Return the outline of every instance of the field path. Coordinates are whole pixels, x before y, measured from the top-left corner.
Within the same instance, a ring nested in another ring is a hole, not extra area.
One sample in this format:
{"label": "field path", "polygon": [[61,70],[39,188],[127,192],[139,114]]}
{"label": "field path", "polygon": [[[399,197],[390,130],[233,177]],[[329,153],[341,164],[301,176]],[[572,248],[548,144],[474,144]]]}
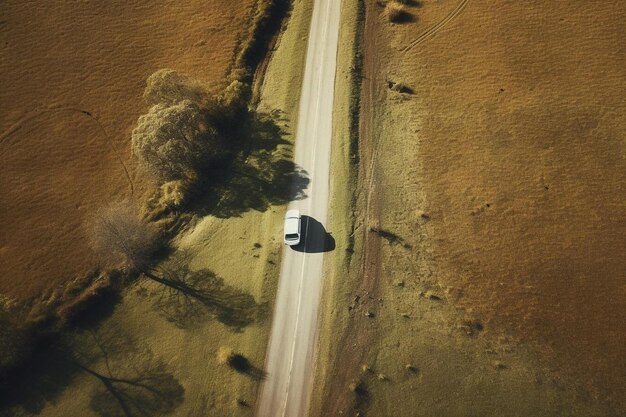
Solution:
{"label": "field path", "polygon": [[295,162],[310,174],[310,181],[306,199],[291,203],[290,208],[299,209],[302,215],[309,216],[312,220],[303,223],[303,244],[296,248],[284,247],[280,278],[265,368],[267,376],[261,388],[257,411],[258,417],[303,417],[307,415],[314,364],[319,305],[322,283],[323,252],[333,248],[327,244],[329,238],[323,229],[327,216],[329,190],[332,119],[341,0],[315,0],[308,42],[305,70],[301,96],[295,145]]}
{"label": "field path", "polygon": [[411,41],[409,45],[402,49],[402,52],[408,52],[415,47],[422,43],[428,39],[433,36],[447,25],[451,21],[461,14],[467,5],[470,0],[461,0],[457,6],[445,17],[441,21],[434,25],[429,28],[412,41]]}

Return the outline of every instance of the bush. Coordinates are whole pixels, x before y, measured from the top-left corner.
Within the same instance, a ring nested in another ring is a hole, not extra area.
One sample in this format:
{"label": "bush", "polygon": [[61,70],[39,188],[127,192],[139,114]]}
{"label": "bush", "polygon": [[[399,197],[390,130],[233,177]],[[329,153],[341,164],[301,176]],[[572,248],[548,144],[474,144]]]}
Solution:
{"label": "bush", "polygon": [[179,73],[171,69],[160,69],[154,73],[147,79],[146,86],[144,93],[144,98],[150,106],[161,104],[172,105],[184,100],[189,100],[199,105],[205,104],[209,99],[209,95],[206,88],[198,82],[187,76]]}
{"label": "bush", "polygon": [[386,7],[386,12],[388,20],[393,23],[402,23],[409,22],[413,20],[413,15],[406,11],[406,9],[401,4],[393,3],[389,3]]}
{"label": "bush", "polygon": [[249,84],[238,80],[234,80],[229,84],[219,96],[217,100],[217,107],[215,113],[217,117],[213,118],[214,123],[222,125],[226,127],[234,125],[245,115],[251,94],[251,90]]}

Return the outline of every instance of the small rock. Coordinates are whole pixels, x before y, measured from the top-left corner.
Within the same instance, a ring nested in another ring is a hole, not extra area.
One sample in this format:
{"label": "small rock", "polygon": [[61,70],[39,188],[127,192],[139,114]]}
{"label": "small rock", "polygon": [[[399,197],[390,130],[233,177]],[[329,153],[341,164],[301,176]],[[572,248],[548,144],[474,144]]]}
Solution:
{"label": "small rock", "polygon": [[249,407],[249,404],[247,400],[240,398],[238,398],[237,401],[237,405],[241,406],[242,407]]}
{"label": "small rock", "polygon": [[367,364],[363,364],[361,367],[361,370],[363,373],[370,372],[372,371],[371,367]]}
{"label": "small rock", "polygon": [[506,364],[500,361],[494,361],[493,364],[494,368],[498,370],[503,370],[507,368]]}
{"label": "small rock", "polygon": [[385,374],[381,373],[380,372],[377,376],[377,380],[378,379],[382,381],[387,380],[387,376]]}
{"label": "small rock", "polygon": [[396,286],[403,288],[405,287],[405,281],[403,280],[399,280],[397,281],[396,282]]}
{"label": "small rock", "polygon": [[405,318],[410,318],[410,315],[407,313],[401,313],[401,316]]}
{"label": "small rock", "polygon": [[369,311],[368,310],[365,314],[366,317],[372,318],[376,315],[373,312]]}

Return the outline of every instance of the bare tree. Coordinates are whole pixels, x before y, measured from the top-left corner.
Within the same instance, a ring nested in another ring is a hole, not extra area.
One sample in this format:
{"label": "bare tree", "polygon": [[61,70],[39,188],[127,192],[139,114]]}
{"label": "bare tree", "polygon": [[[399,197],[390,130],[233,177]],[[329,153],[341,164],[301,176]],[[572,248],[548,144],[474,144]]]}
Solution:
{"label": "bare tree", "polygon": [[133,207],[127,202],[114,203],[97,211],[95,215],[88,226],[88,235],[90,246],[97,253],[104,264],[109,267],[118,267],[123,266],[135,271],[148,273],[154,261],[154,255],[164,245],[156,226],[141,218]]}
{"label": "bare tree", "polygon": [[181,327],[188,323],[184,323],[198,313],[197,307],[203,306],[207,313],[215,317],[223,323],[235,328],[242,328],[254,321],[262,310],[251,295],[240,291],[225,284],[223,280],[207,269],[194,271],[189,268],[189,255],[184,252],[180,252],[166,263],[161,264],[157,271],[153,268],[156,252],[162,248],[163,242],[154,225],[139,217],[128,203],[115,203],[97,212],[89,225],[89,237],[90,245],[100,257],[102,262],[109,267],[125,266],[133,271],[141,273],[151,280],[163,285],[170,295],[159,303],[165,314]]}

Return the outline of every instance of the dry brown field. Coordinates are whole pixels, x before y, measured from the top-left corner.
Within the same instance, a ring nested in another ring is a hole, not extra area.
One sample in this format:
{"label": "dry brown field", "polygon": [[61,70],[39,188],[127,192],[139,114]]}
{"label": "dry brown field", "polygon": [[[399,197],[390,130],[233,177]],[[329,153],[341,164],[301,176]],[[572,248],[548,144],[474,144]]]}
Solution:
{"label": "dry brown field", "polygon": [[[349,283],[335,283],[333,309],[321,334],[331,346],[324,384],[312,409],[319,415],[345,414],[411,416],[555,416],[613,416],[626,414],[626,327],[623,322],[626,312],[626,173],[625,132],[626,38],[623,33],[626,7],[623,2],[570,2],[458,0],[423,0],[404,7],[411,16],[403,25],[388,22],[383,2],[367,1],[361,122],[360,201],[356,227],[357,251],[352,258]],[[408,89],[402,94],[393,83],[403,83]],[[348,389],[355,382],[361,383],[359,391]]]}
{"label": "dry brown field", "polygon": [[96,208],[110,201],[140,197],[146,189],[146,178],[139,174],[130,151],[130,133],[139,115],[147,110],[142,95],[146,78],[159,68],[172,68],[207,82],[223,81],[232,61],[239,39],[249,26],[254,0],[235,2],[223,0],[178,2],[170,1],[117,1],[105,2],[61,1],[3,1],[0,7],[0,153],[2,160],[0,171],[0,293],[22,300],[38,297],[92,271],[97,263],[86,244],[83,228],[84,221]]}

